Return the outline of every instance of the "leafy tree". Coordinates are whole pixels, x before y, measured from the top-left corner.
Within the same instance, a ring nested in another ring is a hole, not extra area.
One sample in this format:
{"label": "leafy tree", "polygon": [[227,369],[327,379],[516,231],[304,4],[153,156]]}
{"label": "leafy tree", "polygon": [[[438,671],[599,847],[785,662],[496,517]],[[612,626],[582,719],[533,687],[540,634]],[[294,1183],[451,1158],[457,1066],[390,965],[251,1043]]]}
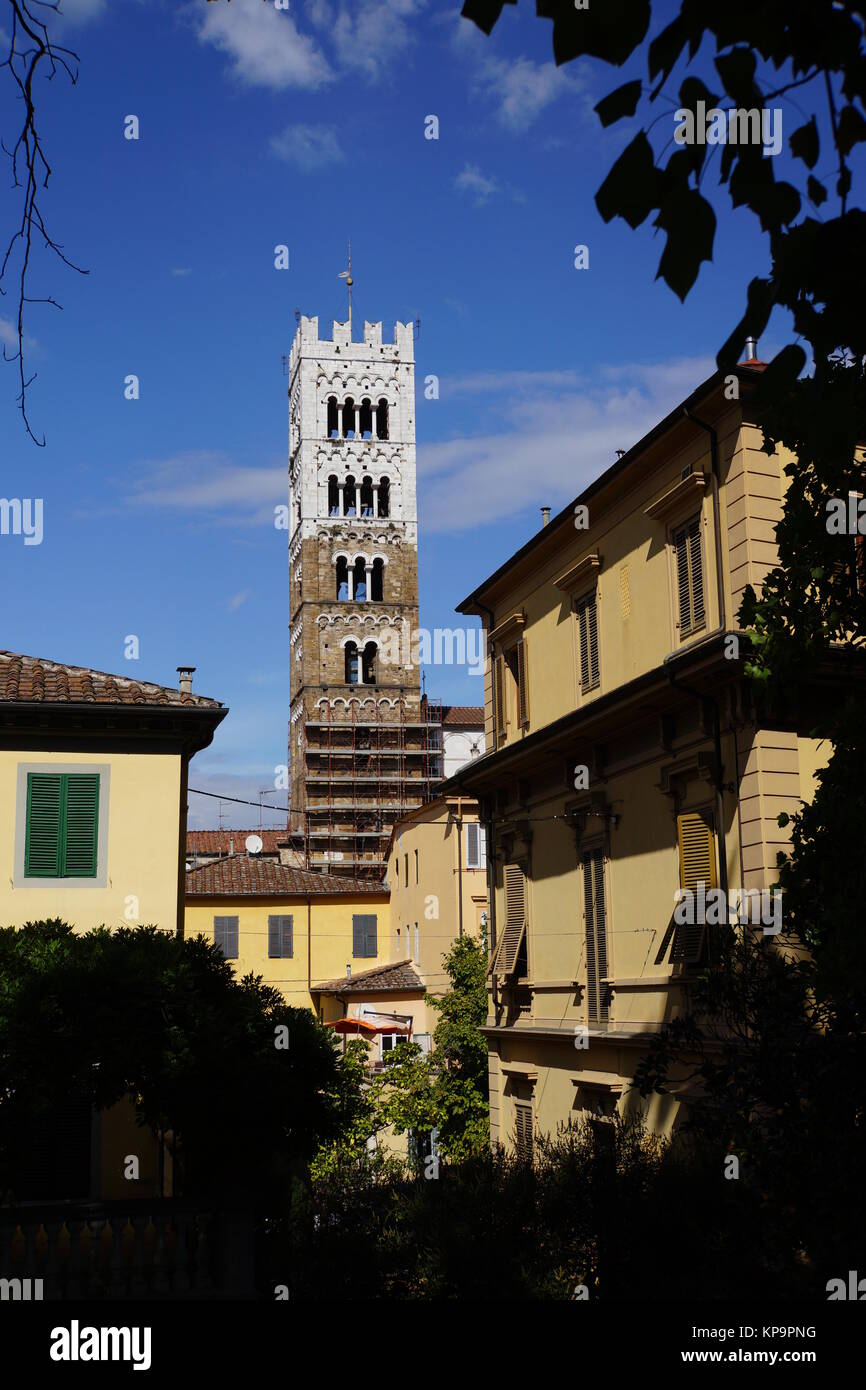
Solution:
{"label": "leafy tree", "polygon": [[131,1094],[142,1126],[173,1138],[185,1195],[206,1194],[242,1201],[280,1192],[288,1175],[308,1160],[337,1124],[330,1096],[335,1079],[335,1057],[330,1037],[308,1011],[288,1007],[280,993],[250,974],[239,981],[217,947],[202,937],[182,940],[151,927],[94,930],[80,935],[62,921],[55,920],[0,930],[0,1187],[9,1190],[25,1158],[18,1146],[32,1116],[49,1115],[59,1098],[78,1090],[102,1110]]}

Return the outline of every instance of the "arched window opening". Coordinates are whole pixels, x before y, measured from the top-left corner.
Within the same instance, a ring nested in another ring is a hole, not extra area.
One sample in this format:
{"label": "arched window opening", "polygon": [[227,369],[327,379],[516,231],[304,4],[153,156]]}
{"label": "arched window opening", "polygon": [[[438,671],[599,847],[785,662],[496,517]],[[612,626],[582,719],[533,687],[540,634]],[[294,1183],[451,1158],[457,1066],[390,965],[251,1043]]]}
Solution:
{"label": "arched window opening", "polygon": [[336,566],[336,597],[338,601],[345,601],[349,599],[348,563],[346,558],[341,556],[337,559]]}
{"label": "arched window opening", "polygon": [[373,517],[374,513],[374,501],[372,480],[369,476],[365,476],[362,480],[360,492],[360,515],[363,517]]}
{"label": "arched window opening", "polygon": [[355,404],[353,398],[347,398],[343,406],[343,437],[353,439],[355,436]]}
{"label": "arched window opening", "polygon": [[390,487],[388,478],[384,477],[380,479],[378,490],[378,517],[388,517],[390,514]]}
{"label": "arched window opening", "polygon": [[374,559],[371,580],[371,597],[372,601],[383,602],[384,561],[381,558]]}
{"label": "arched window opening", "polygon": [[356,642],[348,642],[345,648],[345,683],[354,685],[359,683],[360,672],[358,648]]}
{"label": "arched window opening", "polygon": [[340,505],[338,478],[334,475],[328,477],[328,515],[332,517],[340,514]]}
{"label": "arched window opening", "polygon": [[366,397],[361,403],[359,417],[359,428],[362,439],[368,440],[372,438],[373,426],[373,411],[371,401]]}
{"label": "arched window opening", "polygon": [[344,516],[356,516],[356,489],[354,476],[349,475],[346,479],[344,485]]}
{"label": "arched window opening", "polygon": [[376,664],[377,648],[375,642],[367,642],[364,648],[363,655],[363,683],[368,684],[376,684]]}
{"label": "arched window opening", "polygon": [[389,440],[389,409],[387,400],[383,398],[378,401],[376,412],[376,429],[377,437],[381,440]]}
{"label": "arched window opening", "polygon": [[365,563],[363,557],[358,557],[355,561],[353,567],[353,575],[354,597],[356,600],[365,601],[367,597],[367,585]]}
{"label": "arched window opening", "polygon": [[338,419],[337,400],[335,396],[330,396],[327,401],[327,438],[335,438],[339,437]]}

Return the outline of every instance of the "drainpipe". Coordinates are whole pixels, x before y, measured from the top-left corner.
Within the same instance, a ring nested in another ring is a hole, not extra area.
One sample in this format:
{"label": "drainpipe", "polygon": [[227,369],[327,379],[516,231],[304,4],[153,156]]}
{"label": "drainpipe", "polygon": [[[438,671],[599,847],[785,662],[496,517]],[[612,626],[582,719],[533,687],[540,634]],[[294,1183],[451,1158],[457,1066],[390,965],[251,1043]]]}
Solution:
{"label": "drainpipe", "polygon": [[462,803],[458,798],[458,811],[456,820],[457,830],[457,864],[458,886],[458,930],[459,940],[463,939],[463,896],[462,873],[462,830],[463,826],[462,813]]}

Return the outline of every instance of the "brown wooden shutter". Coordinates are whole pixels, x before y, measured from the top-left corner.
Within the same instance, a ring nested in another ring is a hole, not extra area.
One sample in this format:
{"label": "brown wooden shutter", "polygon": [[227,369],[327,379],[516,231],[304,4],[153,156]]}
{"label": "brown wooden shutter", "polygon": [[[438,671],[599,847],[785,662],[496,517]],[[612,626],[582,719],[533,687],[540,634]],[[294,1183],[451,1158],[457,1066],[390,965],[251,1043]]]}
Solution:
{"label": "brown wooden shutter", "polygon": [[527,648],[525,639],[521,639],[517,645],[518,702],[519,716],[519,724],[521,728],[527,728],[529,724],[528,685],[527,674]]}
{"label": "brown wooden shutter", "polygon": [[688,544],[686,531],[684,527],[674,535],[674,540],[676,560],[680,635],[686,635],[691,629],[691,611],[688,572]]}
{"label": "brown wooden shutter", "polygon": [[514,1106],[515,1122],[515,1148],[517,1157],[523,1162],[532,1162],[533,1156],[533,1131],[532,1108],[531,1103],[521,1102],[515,1102]]}
{"label": "brown wooden shutter", "polygon": [[[677,816],[677,827],[680,869],[680,886],[696,895],[700,883],[704,884],[705,891],[716,887],[715,839],[713,821],[708,813],[694,812]],[[706,923],[697,921],[676,924],[670,958],[672,962],[695,963],[700,960],[706,934]]]}
{"label": "brown wooden shutter", "polygon": [[599,659],[596,592],[594,592],[581,600],[577,608],[578,618],[580,673],[580,682],[582,691],[591,690],[599,684]]}
{"label": "brown wooden shutter", "polygon": [[590,687],[596,687],[599,683],[599,667],[596,594],[593,594],[588,602],[587,611],[589,634],[589,669]]}
{"label": "brown wooden shutter", "polygon": [[609,1018],[609,1004],[607,998],[607,986],[602,983],[608,972],[606,935],[607,931],[603,851],[600,847],[583,854],[584,895],[586,934],[587,988],[587,1014],[590,1022],[606,1022]]}
{"label": "brown wooden shutter", "polygon": [[495,724],[494,735],[497,744],[505,740],[506,733],[505,710],[504,657],[498,656],[493,663],[494,707],[494,720]]}
{"label": "brown wooden shutter", "polygon": [[701,537],[700,518],[696,517],[689,525],[689,551],[691,594],[692,628],[696,629],[702,626],[705,620],[704,587],[701,548]]}
{"label": "brown wooden shutter", "polygon": [[506,864],[504,868],[504,880],[506,907],[506,922],[500,949],[497,953],[495,969],[498,975],[506,976],[513,973],[526,929],[526,879],[522,868],[516,864]]}
{"label": "brown wooden shutter", "polygon": [[700,516],[693,518],[675,533],[673,539],[676,557],[680,635],[685,637],[702,626],[705,620],[705,608]]}

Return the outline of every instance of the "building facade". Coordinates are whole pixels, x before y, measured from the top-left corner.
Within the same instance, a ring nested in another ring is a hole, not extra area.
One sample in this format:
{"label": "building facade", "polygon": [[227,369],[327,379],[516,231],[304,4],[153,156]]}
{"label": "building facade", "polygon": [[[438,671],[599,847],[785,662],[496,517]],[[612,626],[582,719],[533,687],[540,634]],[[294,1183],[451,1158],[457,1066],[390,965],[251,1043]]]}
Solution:
{"label": "building facade", "polygon": [[466,764],[485,753],[484,706],[467,706],[443,705],[441,713],[443,742],[443,775],[446,780]]}
{"label": "building facade", "polygon": [[[492,1137],[522,1148],[582,1112],[605,1118],[643,1104],[648,1123],[662,1132],[673,1127],[688,1086],[641,1103],[630,1083],[650,1037],[688,1005],[691,984],[713,946],[700,903],[701,886],[721,890],[738,920],[743,890],[770,890],[790,832],[777,821],[813,795],[816,771],[829,755],[811,739],[817,695],[803,689],[788,711],[763,719],[753,706],[736,616],[747,583],[757,588],[777,559],[774,528],[782,513],[785,456],[766,454],[748,404],[760,365],[738,368],[736,400],[719,375],[710,378],[470,595],[458,611],[479,616],[487,629],[486,725],[489,751],[445,784],[479,797],[488,829],[492,889],[489,1042]],[[746,907],[755,930],[776,932],[775,903],[770,923],[756,923],[754,896]],[[691,893],[692,921],[677,921],[673,912]]]}
{"label": "building facade", "polygon": [[301,317],[290,355],[289,531],[291,668],[289,745],[292,829],[303,834],[311,867],[351,875],[378,875],[393,820],[429,795],[441,753],[441,733],[435,711],[421,701],[419,669],[411,654],[418,618],[413,326],[396,323],[393,342],[383,342],[382,324],[364,322],[363,342],[353,342],[351,322],[334,322],[332,339],[320,339],[317,318]]}

